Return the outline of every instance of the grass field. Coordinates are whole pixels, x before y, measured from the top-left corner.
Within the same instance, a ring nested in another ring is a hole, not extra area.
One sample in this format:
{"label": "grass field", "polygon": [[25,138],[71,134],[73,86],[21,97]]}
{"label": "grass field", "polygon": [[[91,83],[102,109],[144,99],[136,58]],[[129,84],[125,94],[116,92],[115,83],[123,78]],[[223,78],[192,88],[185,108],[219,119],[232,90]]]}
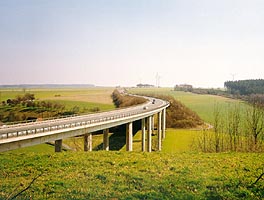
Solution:
{"label": "grass field", "polygon": [[[22,89],[0,89],[0,122],[6,123],[10,122],[21,121],[28,119],[37,118],[44,118],[57,117],[58,113],[61,115],[79,114],[112,110],[116,108],[115,107],[112,101],[111,95],[114,89],[115,88],[91,88],[71,89],[69,88],[57,89],[51,88],[53,89],[27,89],[26,91]],[[25,104],[11,105],[1,104],[8,99],[13,99],[19,96],[21,97],[25,95],[25,93],[29,93],[34,94],[36,100],[33,105],[29,106],[25,106]],[[50,105],[50,107],[45,107],[38,103],[43,101],[50,103],[44,105]],[[55,108],[56,104],[60,106],[60,108],[56,107]],[[53,105],[53,109],[49,108]]]}
{"label": "grass field", "polygon": [[[97,152],[65,152],[56,154],[54,153],[10,153],[0,154],[0,199],[6,199],[14,197],[18,194],[18,199],[262,199],[264,196],[264,186],[262,180],[254,184],[263,169],[264,154],[247,154],[237,153],[215,154],[181,153],[159,153],[107,152],[99,151]],[[27,186],[31,186],[20,194]]]}
{"label": "grass field", "polygon": [[[125,152],[125,135],[117,135],[110,133],[110,152],[101,151],[83,152],[83,137],[64,140],[65,144],[73,147],[77,151],[70,151],[59,153],[54,153],[54,147],[46,144],[21,149],[0,154],[0,199],[10,199],[18,194],[18,199],[264,199],[264,182],[263,177],[257,180],[264,171],[264,153],[199,153],[192,148],[193,142],[201,133],[201,131],[185,129],[167,129],[165,139],[162,143],[163,147],[161,152],[155,152],[157,140],[156,131],[152,138],[154,153],[141,153],[141,130],[133,136],[133,152]],[[195,110],[206,121],[210,122],[213,105],[218,102],[225,107],[237,102],[225,98],[206,95],[197,95],[188,93],[174,92],[169,89],[158,89],[156,93],[170,94]],[[93,135],[93,150],[102,149],[103,135]],[[66,99],[60,99],[60,101],[70,101]],[[139,90],[145,92],[149,90]]]}
{"label": "grass field", "polygon": [[240,101],[226,98],[224,97],[212,95],[202,95],[186,92],[177,91],[173,91],[173,88],[143,88],[139,89],[134,89],[128,90],[133,93],[144,94],[155,94],[170,95],[181,102],[194,111],[205,121],[211,123],[213,122],[213,115],[214,107],[217,105],[225,111],[228,107],[233,106],[236,104],[241,104],[241,108],[242,107],[246,105]]}
{"label": "grass field", "polygon": [[80,112],[84,112],[85,113],[89,112],[93,109],[99,108],[97,109],[100,111],[106,111],[115,109],[115,106],[112,104],[108,104],[93,102],[78,101],[72,100],[50,100],[48,101],[55,102],[59,103],[63,105],[64,105],[66,110],[70,110],[77,106],[79,108]]}
{"label": "grass field", "polygon": [[112,104],[112,102],[111,95],[114,89],[114,88],[100,88],[94,87],[96,88],[90,88],[84,89],[86,88],[76,89],[69,89],[65,88],[61,89],[28,89],[24,91],[23,89],[1,89],[0,87],[0,92],[1,102],[8,99],[9,98],[14,98],[19,95],[22,96],[26,93],[31,93],[35,94],[35,98],[39,100],[65,100],[69,101],[88,102],[92,102],[104,104]]}

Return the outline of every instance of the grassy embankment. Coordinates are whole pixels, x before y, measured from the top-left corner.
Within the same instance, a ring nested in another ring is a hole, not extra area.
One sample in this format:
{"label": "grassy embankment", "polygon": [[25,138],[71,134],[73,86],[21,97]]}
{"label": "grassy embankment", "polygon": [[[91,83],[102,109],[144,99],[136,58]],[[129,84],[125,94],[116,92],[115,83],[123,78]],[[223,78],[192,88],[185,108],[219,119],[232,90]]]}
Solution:
{"label": "grassy embankment", "polygon": [[[58,154],[53,153],[53,148],[49,146],[43,145],[0,154],[0,199],[11,198],[18,194],[18,198],[49,199],[109,199],[113,198],[122,199],[244,199],[262,199],[264,196],[264,188],[263,179],[257,180],[263,171],[263,166],[264,154],[250,153],[230,153],[208,154],[192,152],[190,148],[194,136],[198,132],[194,130],[172,129],[167,130],[166,138],[163,142],[163,148],[162,152],[144,153],[139,153],[140,149],[140,130],[134,137],[134,143],[133,147],[136,152],[130,153],[124,151],[124,148],[117,152],[116,151],[106,152],[101,151],[95,152],[66,152]],[[189,101],[206,107],[209,104],[203,99],[192,101],[193,95],[182,97],[178,92],[178,97],[187,99],[184,103]],[[102,140],[102,136],[94,136],[98,138],[98,145]],[[19,193],[30,185],[30,187],[25,192]],[[40,148],[43,148],[44,152],[39,154]],[[219,101],[219,97],[215,97],[215,101]],[[33,179],[37,178],[31,185],[30,184]],[[167,94],[167,91],[158,90]],[[34,153],[32,149],[39,152]],[[223,99],[224,103],[228,100]]]}
{"label": "grassy embankment", "polygon": [[[264,197],[263,190],[264,189],[262,180],[255,183],[261,172],[264,156],[263,154],[254,154],[230,153],[223,154],[175,153],[145,153],[107,152],[100,151],[87,153],[81,152],[66,152],[57,154],[53,153],[9,153],[1,154],[0,170],[0,199],[12,198],[18,194],[20,199],[122,199],[244,199],[260,199]],[[30,186],[27,190],[19,194],[24,189]],[[31,185],[29,184],[36,179]]]}

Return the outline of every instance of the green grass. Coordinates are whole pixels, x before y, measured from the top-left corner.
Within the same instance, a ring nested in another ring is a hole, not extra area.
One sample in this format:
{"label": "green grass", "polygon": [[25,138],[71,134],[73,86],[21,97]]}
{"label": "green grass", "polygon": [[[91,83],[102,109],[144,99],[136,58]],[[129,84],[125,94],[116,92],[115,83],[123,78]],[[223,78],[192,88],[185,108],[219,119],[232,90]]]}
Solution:
{"label": "green grass", "polygon": [[75,107],[79,107],[80,111],[87,112],[88,112],[92,109],[97,108],[100,110],[98,111],[104,111],[116,109],[115,108],[113,104],[105,104],[93,102],[76,101],[64,100],[48,100],[55,103],[56,102],[61,104],[64,105],[66,110],[70,110],[74,108]]}
{"label": "green grass", "polygon": [[6,106],[2,105],[2,101],[6,101],[8,99],[13,99],[19,96],[24,96],[26,91],[35,95],[36,101],[48,101],[54,103],[58,103],[65,106],[63,112],[68,113],[78,113],[78,114],[95,112],[102,111],[106,111],[115,109],[114,105],[111,98],[111,93],[113,92],[113,88],[92,88],[70,89],[66,88],[60,89],[48,89],[50,88],[42,89],[28,89],[24,92],[23,89],[0,89],[0,122],[7,122],[20,121],[24,120],[28,118],[47,118],[51,117],[62,111],[52,110],[46,110],[46,112],[43,112],[43,108],[24,108],[20,105],[16,106]]}
{"label": "green grass", "polygon": [[[113,151],[107,152],[103,151],[83,152],[83,137],[64,140],[64,143],[76,148],[77,152],[73,151],[54,153],[54,147],[44,144],[8,152],[0,153],[0,199],[11,198],[30,185],[29,189],[19,195],[17,199],[264,199],[264,183],[262,178],[255,185],[254,183],[264,170],[263,165],[264,153],[199,153],[194,151],[192,147],[194,139],[201,134],[201,131],[181,129],[167,129],[166,135],[161,152],[141,153],[141,130],[133,136],[133,152],[125,152],[125,146],[120,147],[120,151]],[[199,115],[210,122],[212,109],[215,102],[219,102],[224,106],[229,106],[229,100],[221,97],[197,95],[170,91],[170,89],[160,89],[155,92],[166,94],[170,93],[187,105],[197,111]],[[116,149],[117,143],[124,141],[125,135],[119,135],[114,138],[110,132],[110,149]],[[103,139],[102,135],[93,135],[93,150],[100,149]],[[156,131],[152,139],[154,151],[157,143]],[[31,181],[38,176],[31,186]]]}
{"label": "green grass", "polygon": [[186,92],[177,91],[173,91],[173,88],[152,88],[142,89],[136,88],[138,89],[134,89],[128,90],[133,93],[148,94],[155,94],[170,95],[184,104],[192,110],[196,112],[204,121],[211,123],[213,122],[213,114],[215,106],[217,105],[225,111],[229,107],[233,106],[240,103],[241,107],[245,107],[245,104],[238,100],[230,99],[224,97],[212,95],[202,95]]}
{"label": "green grass", "polygon": [[12,153],[10,154],[14,154],[25,153],[23,154],[32,153],[37,153],[35,154],[42,153],[53,153],[54,151],[54,147],[52,145],[46,144],[42,144],[38,145],[27,147],[22,148],[10,151],[11,152],[6,152],[7,154]]}
{"label": "green grass", "polygon": [[162,152],[171,153],[190,152],[194,151],[193,150],[192,146],[195,141],[196,138],[200,135],[200,131],[191,130],[187,129],[167,129],[166,133],[166,137],[164,141],[163,142]]}
{"label": "green grass", "polygon": [[252,154],[232,153],[222,154],[162,153],[108,152],[99,151],[97,152],[66,152],[54,154],[44,153],[10,153],[0,154],[0,199],[5,199],[14,196],[27,187],[34,178],[39,176],[29,188],[17,197],[21,199],[243,199],[260,199],[264,197],[264,186],[262,180],[253,185],[263,169],[264,154]]}
{"label": "green grass", "polygon": [[42,88],[38,89],[38,88],[24,90],[19,88],[15,89],[1,89],[0,87],[0,102],[5,101],[10,98],[11,99],[12,99],[18,96],[22,96],[26,93],[31,93],[35,94],[35,98],[39,100],[71,100],[78,101],[95,102],[99,103],[112,104],[112,101],[110,96],[114,89],[115,88],[100,88],[94,87],[96,88],[80,88],[82,89],[74,88],[75,89],[67,88]]}

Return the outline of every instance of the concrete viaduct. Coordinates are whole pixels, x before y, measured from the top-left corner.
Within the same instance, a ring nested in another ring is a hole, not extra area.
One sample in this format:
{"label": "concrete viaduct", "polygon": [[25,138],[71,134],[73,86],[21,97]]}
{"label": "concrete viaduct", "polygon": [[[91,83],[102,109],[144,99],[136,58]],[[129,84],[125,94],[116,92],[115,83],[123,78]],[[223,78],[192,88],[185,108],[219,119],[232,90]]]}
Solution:
{"label": "concrete viaduct", "polygon": [[157,115],[158,150],[161,150],[162,145],[162,141],[165,137],[166,121],[166,109],[169,105],[169,102],[154,98],[144,97],[148,99],[147,103],[127,108],[93,114],[84,115],[50,120],[46,120],[41,122],[36,122],[24,123],[13,125],[5,125],[0,128],[0,152],[12,150],[24,147],[55,141],[55,152],[59,152],[62,151],[62,139],[78,136],[83,136],[84,140],[84,151],[92,151],[92,133],[103,129],[103,150],[109,150],[109,136],[108,138],[109,129],[126,123],[126,151],[133,151],[133,122],[141,119],[142,139],[142,151],[152,152],[152,133],[154,129],[154,116]]}

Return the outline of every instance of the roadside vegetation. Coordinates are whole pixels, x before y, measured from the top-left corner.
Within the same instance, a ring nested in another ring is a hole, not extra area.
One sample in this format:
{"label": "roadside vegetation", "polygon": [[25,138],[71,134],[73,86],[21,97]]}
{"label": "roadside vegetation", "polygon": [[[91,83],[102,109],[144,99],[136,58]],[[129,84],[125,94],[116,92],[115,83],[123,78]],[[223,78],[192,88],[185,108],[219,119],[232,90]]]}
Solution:
{"label": "roadside vegetation", "polygon": [[141,97],[133,96],[128,95],[128,94],[123,91],[121,92],[117,89],[115,89],[112,94],[111,96],[113,100],[114,105],[118,108],[120,108],[132,106],[145,103],[147,100]]}

